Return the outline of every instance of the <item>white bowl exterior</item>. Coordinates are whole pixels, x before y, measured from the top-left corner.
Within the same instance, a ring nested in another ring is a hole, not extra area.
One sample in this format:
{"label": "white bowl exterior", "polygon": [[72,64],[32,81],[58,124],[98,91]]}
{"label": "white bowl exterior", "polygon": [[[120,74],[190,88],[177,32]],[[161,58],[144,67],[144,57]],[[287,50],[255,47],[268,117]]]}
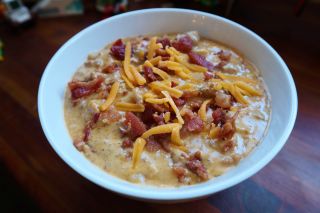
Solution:
{"label": "white bowl exterior", "polygon": [[[279,55],[261,38],[249,30],[229,20],[210,14],[188,10],[176,9],[150,9],[127,13],[104,20],[89,27],[77,34],[61,47],[48,64],[41,80],[38,97],[38,105],[40,120],[44,131],[51,145],[61,158],[80,174],[99,185],[115,192],[143,199],[158,200],[179,200],[190,199],[214,193],[234,185],[246,179],[258,171],[270,161],[280,150],[285,143],[292,130],[295,121],[297,110],[297,96],[295,86],[291,75],[287,67]],[[177,188],[157,188],[132,184],[112,176],[98,168],[89,161],[78,151],[74,148],[64,120],[63,102],[66,85],[76,70],[85,60],[88,53],[98,51],[107,44],[119,38],[148,34],[162,34],[168,32],[184,32],[196,29],[202,36],[225,43],[241,52],[260,69],[267,85],[272,98],[272,117],[269,130],[264,140],[248,157],[241,161],[237,167],[222,175],[209,181],[195,185]]]}

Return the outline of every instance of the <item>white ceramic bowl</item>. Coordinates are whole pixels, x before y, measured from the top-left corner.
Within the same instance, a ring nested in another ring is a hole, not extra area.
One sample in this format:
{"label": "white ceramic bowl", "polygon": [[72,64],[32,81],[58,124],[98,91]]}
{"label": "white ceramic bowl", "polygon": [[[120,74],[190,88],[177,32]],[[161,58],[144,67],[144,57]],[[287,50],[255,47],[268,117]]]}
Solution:
{"label": "white ceramic bowl", "polygon": [[[179,9],[149,9],[125,13],[99,22],[85,29],[73,37],[61,47],[48,64],[42,77],[38,95],[38,107],[41,124],[47,138],[53,148],[66,163],[84,177],[105,188],[124,195],[141,199],[157,201],[182,201],[202,197],[222,190],[232,186],[246,179],[256,173],[272,160],[284,145],[293,128],[297,112],[297,97],[295,85],[289,70],[281,58],[273,48],[255,33],[236,23],[218,16],[196,11]],[[176,188],[159,188],[136,185],[117,178],[108,174],[97,167],[88,160],[78,151],[74,148],[64,120],[63,104],[65,91],[68,82],[76,70],[85,60],[88,53],[100,50],[107,44],[119,38],[148,34],[159,34],[171,32],[184,32],[196,29],[202,36],[225,43],[241,52],[260,69],[271,94],[272,100],[272,116],[269,130],[264,140],[248,157],[241,161],[237,167],[226,173],[209,181],[195,185]]]}

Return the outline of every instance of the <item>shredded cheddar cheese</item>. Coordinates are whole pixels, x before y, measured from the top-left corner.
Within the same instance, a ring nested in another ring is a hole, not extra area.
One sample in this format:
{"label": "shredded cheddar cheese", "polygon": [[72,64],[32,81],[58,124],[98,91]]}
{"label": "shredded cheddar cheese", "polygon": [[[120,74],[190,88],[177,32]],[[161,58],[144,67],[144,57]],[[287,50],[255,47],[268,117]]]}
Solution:
{"label": "shredded cheddar cheese", "polygon": [[156,44],[157,37],[152,37],[149,44],[147,56],[147,59],[150,60],[153,58],[155,51],[158,47]]}
{"label": "shredded cheddar cheese", "polygon": [[170,75],[158,68],[154,67],[152,67],[153,72],[158,75],[164,80],[170,79]]}
{"label": "shredded cheddar cheese", "polygon": [[217,126],[216,127],[213,123],[212,125],[209,132],[209,137],[212,139],[217,138],[217,137],[219,133],[221,128]]}
{"label": "shredded cheddar cheese", "polygon": [[170,119],[171,115],[171,113],[170,112],[166,112],[164,115],[164,119],[165,123],[168,123]]}
{"label": "shredded cheddar cheese", "polygon": [[207,119],[206,112],[207,105],[211,100],[212,99],[207,99],[209,100],[206,100],[202,103],[200,108],[198,112],[199,117],[204,121],[208,120]]}
{"label": "shredded cheddar cheese", "polygon": [[170,95],[167,91],[162,91],[162,94],[167,98],[170,105],[175,113],[179,123],[182,124],[184,124],[184,121],[181,115],[179,110],[173,100]]}
{"label": "shredded cheddar cheese", "polygon": [[142,104],[127,103],[121,102],[119,102],[115,104],[116,108],[121,111],[125,111],[138,112],[144,112],[145,108],[146,107]]}
{"label": "shredded cheddar cheese", "polygon": [[135,82],[137,82],[138,85],[144,85],[146,83],[146,79],[138,72],[135,66],[131,65],[130,66],[130,70],[133,76],[134,76]]}
{"label": "shredded cheddar cheese", "polygon": [[256,90],[250,86],[245,83],[240,81],[236,81],[235,84],[235,85],[243,90],[248,92],[250,95],[255,96],[261,96],[262,94],[261,92]]}
{"label": "shredded cheddar cheese", "polygon": [[166,124],[157,126],[150,129],[143,133],[141,137],[145,139],[153,135],[159,134],[170,133],[171,133],[173,128],[175,127],[179,127],[180,129],[181,125],[182,124],[174,123],[169,123],[171,124]]}
{"label": "shredded cheddar cheese", "polygon": [[183,145],[183,144],[180,137],[180,128],[182,127],[175,127],[172,129],[171,138],[171,142],[176,145],[181,146],[179,145]]}
{"label": "shredded cheddar cheese", "polygon": [[118,82],[114,82],[112,86],[109,94],[105,102],[101,105],[100,106],[100,111],[104,111],[108,109],[111,104],[112,104],[116,97],[119,87],[120,83]]}
{"label": "shredded cheddar cheese", "polygon": [[134,87],[134,86],[125,75],[121,69],[120,74],[120,75],[125,82],[127,86],[131,89],[135,88]]}
{"label": "shredded cheddar cheese", "polygon": [[162,59],[161,56],[157,56],[157,57],[150,59],[150,61],[149,62],[153,65],[157,65],[160,60]]}
{"label": "shredded cheddar cheese", "polygon": [[137,138],[135,142],[133,147],[132,160],[132,168],[135,169],[139,160],[140,160],[141,155],[144,148],[146,144],[146,143],[145,139],[138,137],[140,138]]}
{"label": "shredded cheddar cheese", "polygon": [[190,83],[184,83],[186,84],[176,86],[175,88],[177,89],[184,90],[191,90],[195,88],[195,85]]}
{"label": "shredded cheddar cheese", "polygon": [[163,104],[169,101],[167,100],[169,99],[165,98],[159,99],[155,98],[146,98],[145,101],[146,102],[154,104]]}
{"label": "shredded cheddar cheese", "polygon": [[176,98],[178,98],[182,96],[183,94],[184,93],[180,90],[173,88],[170,87],[158,81],[155,81],[153,82],[149,84],[148,84],[151,89],[155,91],[159,91],[159,92],[163,90],[167,91],[170,95]]}
{"label": "shredded cheddar cheese", "polygon": [[123,63],[124,71],[126,75],[131,82],[134,82],[134,77],[130,71],[130,67],[131,55],[131,43],[129,42],[126,43],[125,52],[125,57]]}
{"label": "shredded cheddar cheese", "polygon": [[243,82],[256,84],[257,82],[256,80],[249,78],[241,76],[229,75],[224,74],[220,72],[215,73],[222,79],[224,80],[239,81],[243,81]]}
{"label": "shredded cheddar cheese", "polygon": [[178,146],[174,144],[170,144],[171,147],[172,145],[172,147],[180,150],[186,153],[190,152],[188,151],[190,150],[186,149],[188,148],[182,145]]}

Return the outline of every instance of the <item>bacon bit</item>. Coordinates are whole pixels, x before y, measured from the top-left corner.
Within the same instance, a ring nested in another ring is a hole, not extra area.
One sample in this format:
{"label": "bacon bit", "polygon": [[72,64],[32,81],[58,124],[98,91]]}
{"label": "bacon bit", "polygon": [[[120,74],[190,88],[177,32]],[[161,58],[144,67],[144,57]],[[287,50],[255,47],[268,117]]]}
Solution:
{"label": "bacon bit", "polygon": [[227,119],[227,120],[220,130],[218,136],[218,138],[225,140],[230,140],[232,138],[236,131],[235,121],[239,114],[239,111],[237,111],[231,118]]}
{"label": "bacon bit", "polygon": [[172,168],[174,173],[177,177],[179,182],[182,183],[186,182],[185,181],[185,179],[187,172],[187,171],[184,167],[180,166],[173,166],[173,168]]}
{"label": "bacon bit", "polygon": [[192,50],[193,42],[191,38],[189,37],[191,36],[186,35],[182,37],[177,41],[174,41],[172,44],[172,46],[176,49],[181,52],[186,53],[190,52]]}
{"label": "bacon bit", "polygon": [[158,113],[154,113],[153,116],[153,118],[157,125],[161,125],[165,124],[164,119],[164,113],[162,113],[159,115]]}
{"label": "bacon bit", "polygon": [[198,111],[201,106],[202,102],[202,100],[200,99],[193,99],[189,101],[189,105],[193,112],[194,111]]}
{"label": "bacon bit", "polygon": [[202,89],[200,92],[200,96],[206,98],[214,98],[216,94],[216,91],[213,89]]}
{"label": "bacon bit", "polygon": [[200,117],[195,113],[194,114],[191,110],[187,110],[184,116],[185,125],[184,123],[184,125],[189,132],[193,132],[197,133],[202,131],[204,127],[204,124]]}
{"label": "bacon bit", "polygon": [[224,144],[223,142],[222,149],[221,151],[224,153],[225,153],[233,149],[235,145],[233,140],[230,140],[226,141]]}
{"label": "bacon bit", "polygon": [[148,66],[143,66],[144,71],[144,75],[148,83],[152,82],[157,80],[157,78],[153,72],[152,68]]}
{"label": "bacon bit", "polygon": [[209,178],[208,175],[207,171],[205,167],[201,161],[197,159],[194,159],[187,161],[186,165],[189,170],[194,173],[201,178],[201,179],[206,180]]}
{"label": "bacon bit", "polygon": [[188,54],[189,58],[189,62],[193,64],[195,64],[205,67],[210,71],[212,71],[214,68],[213,64],[211,62],[207,61],[205,57],[194,52],[189,52]]}
{"label": "bacon bit", "polygon": [[135,143],[130,139],[125,139],[122,143],[121,147],[124,149],[128,148],[132,148],[133,147],[133,143]]}
{"label": "bacon bit", "polygon": [[221,69],[219,70],[223,69],[224,66],[228,64],[227,63],[226,61],[221,61],[214,67],[219,69]]}
{"label": "bacon bit", "polygon": [[168,45],[170,48],[171,44],[170,39],[168,38],[158,38],[156,42],[157,43],[161,43],[163,47],[164,50]]}
{"label": "bacon bit", "polygon": [[176,87],[178,84],[176,82],[172,81],[171,82],[171,87]]}
{"label": "bacon bit", "polygon": [[157,142],[156,141],[151,139],[147,139],[147,143],[145,148],[146,148],[147,151],[151,152],[155,152],[161,149],[161,145]]}
{"label": "bacon bit", "polygon": [[186,101],[184,99],[180,98],[173,98],[175,97],[172,98],[177,107],[180,107],[186,104]]}
{"label": "bacon bit", "polygon": [[109,124],[119,121],[121,119],[121,115],[120,114],[116,109],[114,106],[110,106],[107,110],[107,111],[102,112],[100,116],[100,120],[101,119],[103,123]]}
{"label": "bacon bit", "polygon": [[153,115],[156,111],[155,110],[152,106],[151,104],[146,104],[145,106],[145,110],[146,111],[142,112],[141,116],[142,120],[146,125],[151,126],[153,123],[154,122]]}
{"label": "bacon bit", "polygon": [[167,111],[165,107],[163,105],[157,104],[152,104],[152,107],[158,112],[164,113],[163,112]]}
{"label": "bacon bit", "polygon": [[83,141],[86,142],[88,141],[91,133],[92,128],[93,130],[94,124],[96,124],[97,123],[100,117],[100,113],[95,113],[90,121],[88,122],[87,123],[83,131],[84,135],[83,137]]}
{"label": "bacon bit", "polygon": [[221,61],[226,61],[226,62],[230,60],[231,56],[231,52],[223,50],[222,50],[217,53],[217,54]]}
{"label": "bacon bit", "polygon": [[199,91],[195,90],[196,91],[184,91],[182,97],[185,98],[197,97],[199,95]]}
{"label": "bacon bit", "polygon": [[120,70],[120,66],[118,64],[114,63],[110,65],[109,65],[102,69],[102,72],[105,73],[112,73]]}
{"label": "bacon bit", "polygon": [[170,142],[168,141],[162,140],[159,142],[164,151],[169,152],[170,152]]}
{"label": "bacon bit", "polygon": [[125,117],[125,124],[127,124],[129,126],[128,133],[129,138],[133,140],[140,136],[146,131],[146,127],[144,123],[135,115],[131,112],[126,112]]}
{"label": "bacon bit", "polygon": [[124,61],[122,60],[124,60],[125,50],[125,45],[122,41],[121,39],[117,39],[119,40],[115,41],[110,49],[110,54],[118,60]]}
{"label": "bacon bit", "polygon": [[221,108],[218,108],[212,112],[213,123],[216,125],[224,125],[226,122],[226,115],[225,111]]}
{"label": "bacon bit", "polygon": [[75,81],[69,82],[68,85],[71,92],[71,96],[72,100],[75,100],[83,97],[88,96],[92,94],[97,91],[100,87],[104,79],[104,78],[100,76],[95,79],[87,82]]}
{"label": "bacon bit", "polygon": [[219,130],[218,138],[225,140],[228,140],[232,138],[236,130],[235,129],[233,125],[230,121],[227,121],[222,127],[220,131]]}
{"label": "bacon bit", "polygon": [[211,72],[207,72],[209,71],[205,72],[204,73],[204,80],[207,81],[210,79],[212,79],[214,76],[215,75]]}
{"label": "bacon bit", "polygon": [[202,161],[201,152],[200,151],[196,151],[196,152],[192,154],[189,158],[189,160],[197,160]]}

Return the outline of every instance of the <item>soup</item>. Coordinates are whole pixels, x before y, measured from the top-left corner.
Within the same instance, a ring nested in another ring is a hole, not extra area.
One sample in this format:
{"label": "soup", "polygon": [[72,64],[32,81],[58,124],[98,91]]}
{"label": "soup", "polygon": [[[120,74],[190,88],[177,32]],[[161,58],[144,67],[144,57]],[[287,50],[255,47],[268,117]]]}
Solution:
{"label": "soup", "polygon": [[262,139],[268,127],[271,111],[269,94],[258,69],[236,51],[226,45],[200,37],[196,31],[186,33],[151,36],[142,36],[120,39],[108,45],[98,52],[90,54],[85,62],[75,73],[66,90],[64,111],[67,126],[76,148],[84,154],[89,160],[108,173],[127,181],[140,184],[164,187],[173,187],[194,184],[208,180],[220,175],[235,166],[257,146]]}

